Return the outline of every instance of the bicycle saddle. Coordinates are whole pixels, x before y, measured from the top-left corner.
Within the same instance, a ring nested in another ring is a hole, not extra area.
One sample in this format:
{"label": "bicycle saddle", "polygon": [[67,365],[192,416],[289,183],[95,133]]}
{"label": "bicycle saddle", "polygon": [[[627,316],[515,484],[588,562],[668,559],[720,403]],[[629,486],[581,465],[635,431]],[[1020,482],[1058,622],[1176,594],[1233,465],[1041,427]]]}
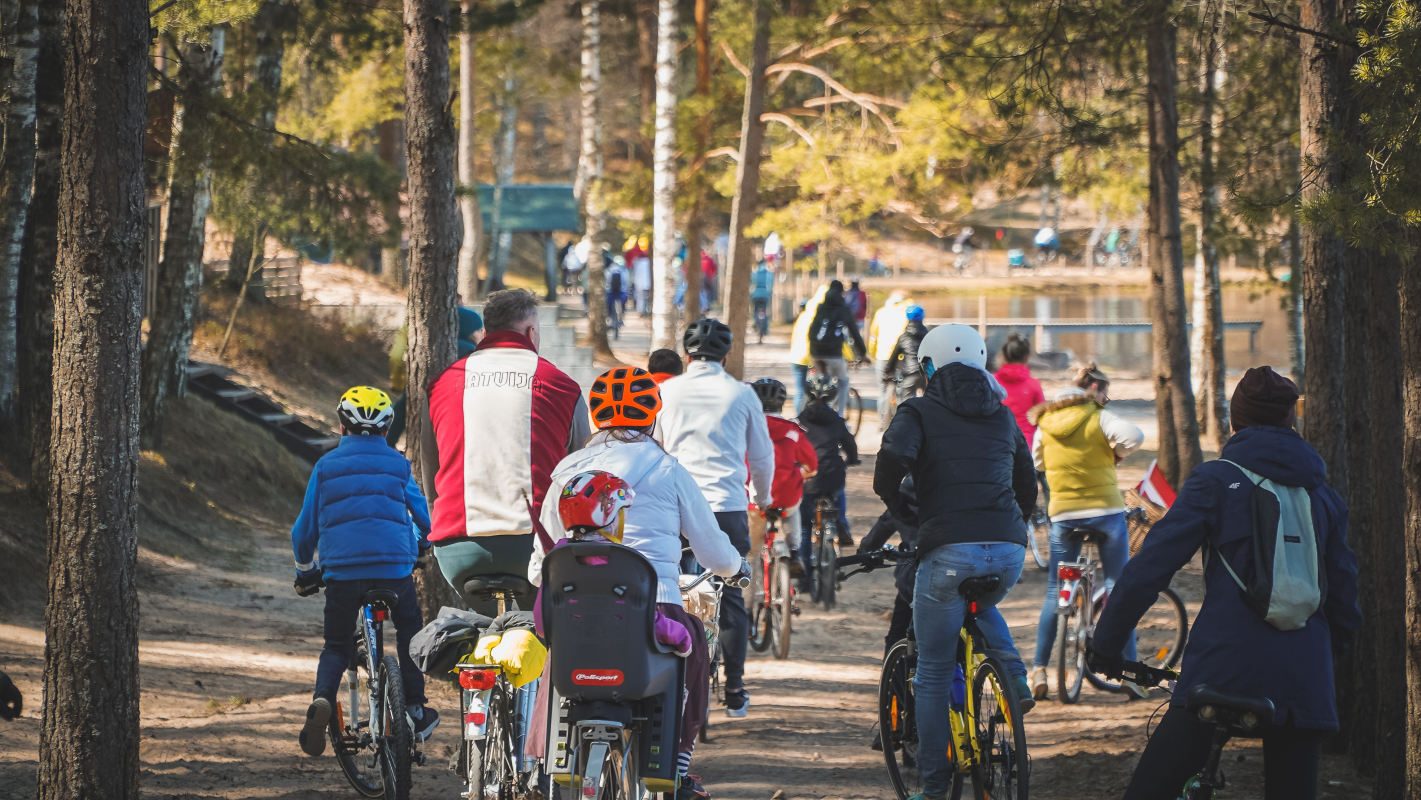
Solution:
{"label": "bicycle saddle", "polygon": [[371,606],[382,607],[386,610],[393,610],[398,604],[398,596],[396,592],[386,589],[376,589],[365,592],[361,597],[360,602],[361,606]]}
{"label": "bicycle saddle", "polygon": [[1000,589],[1002,579],[998,576],[981,576],[968,578],[959,585],[959,594],[970,602],[977,600]]}
{"label": "bicycle saddle", "polygon": [[1230,693],[1211,685],[1201,684],[1192,688],[1187,697],[1186,708],[1205,722],[1226,725],[1241,733],[1251,733],[1271,725],[1274,717],[1274,706],[1270,699],[1261,696],[1239,695]]}
{"label": "bicycle saddle", "polygon": [[466,580],[463,587],[464,594],[471,596],[489,596],[499,592],[515,594],[525,594],[535,592],[534,587],[524,578],[509,574],[491,574],[473,577]]}
{"label": "bicycle saddle", "polygon": [[1062,534],[1063,541],[1099,544],[1105,543],[1108,539],[1108,535],[1103,532],[1098,530],[1086,528],[1070,528]]}

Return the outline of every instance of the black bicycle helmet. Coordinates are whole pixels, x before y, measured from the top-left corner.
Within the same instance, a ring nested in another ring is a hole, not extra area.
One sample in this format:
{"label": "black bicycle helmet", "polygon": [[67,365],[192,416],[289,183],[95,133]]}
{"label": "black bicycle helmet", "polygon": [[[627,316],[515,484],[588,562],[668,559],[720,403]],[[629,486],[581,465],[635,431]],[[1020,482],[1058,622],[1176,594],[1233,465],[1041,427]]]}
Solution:
{"label": "black bicycle helmet", "polygon": [[727,356],[732,346],[733,336],[729,327],[715,318],[703,318],[687,328],[683,337],[684,350],[688,356],[704,360],[719,361]]}
{"label": "black bicycle helmet", "polygon": [[761,401],[763,410],[767,412],[777,412],[781,411],[787,399],[787,391],[783,383],[773,378],[767,377],[754,381],[751,385],[755,393]]}
{"label": "black bicycle helmet", "polygon": [[806,394],[811,401],[822,401],[826,403],[833,403],[837,397],[839,389],[838,382],[833,378],[826,375],[816,375],[807,381]]}

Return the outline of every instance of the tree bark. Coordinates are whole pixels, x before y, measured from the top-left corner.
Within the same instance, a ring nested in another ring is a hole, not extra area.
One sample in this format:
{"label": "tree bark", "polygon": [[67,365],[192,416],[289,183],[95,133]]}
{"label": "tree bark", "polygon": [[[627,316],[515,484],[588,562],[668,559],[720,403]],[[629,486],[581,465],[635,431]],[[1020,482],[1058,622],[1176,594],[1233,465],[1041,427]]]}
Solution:
{"label": "tree bark", "polygon": [[139,798],[138,598],[136,588],[136,540],[141,271],[144,212],[143,153],[149,32],[146,0],[68,0],[65,37],[65,101],[56,302],[55,397],[52,422],[54,478],[49,496],[45,665],[37,796],[44,799],[126,800]]}
{"label": "tree bark", "polygon": [[[1400,372],[1403,382],[1404,411],[1402,476],[1405,488],[1405,553],[1406,692],[1405,795],[1406,800],[1421,800],[1421,263],[1414,257],[1402,270],[1400,305]],[[1414,249],[1421,244],[1421,235],[1413,228],[1408,236]]]}
{"label": "tree bark", "polygon": [[39,44],[38,0],[23,0],[17,4],[18,16],[14,18],[14,36],[4,117],[4,144],[0,159],[0,430],[7,430],[15,419],[14,394],[17,379],[18,299],[22,244],[32,187],[35,151],[36,99],[35,91]]}
{"label": "tree bark", "polygon": [[[403,224],[400,214],[401,208],[400,198],[396,197],[385,203],[382,213],[384,228],[381,252],[381,278],[397,291],[405,287],[407,280],[402,242]],[[386,119],[376,125],[378,157],[395,172],[402,186],[407,177],[404,143],[405,135],[403,118]]]}
{"label": "tree bark", "polygon": [[749,278],[753,260],[750,243],[745,239],[745,228],[751,224],[757,215],[757,197],[764,132],[765,74],[768,58],[769,34],[772,9],[769,0],[755,0],[753,49],[750,74],[747,79],[740,151],[736,177],[736,191],[732,201],[730,229],[723,283],[726,287],[724,305],[728,324],[734,336],[733,345],[726,364],[727,371],[739,380],[743,378],[746,329],[749,313]]}
{"label": "tree bark", "polygon": [[170,149],[167,229],[157,276],[155,307],[149,311],[150,332],[143,356],[140,425],[143,449],[156,449],[162,444],[163,404],[170,391],[179,398],[186,395],[187,363],[193,335],[193,324],[200,302],[206,221],[211,199],[213,129],[216,118],[211,103],[220,97],[225,46],[226,25],[212,27],[209,44],[185,43],[176,82],[185,89],[174,114],[172,143]]}
{"label": "tree bark", "polygon": [[27,217],[21,254],[21,269],[18,300],[18,334],[17,431],[29,450],[30,492],[41,499],[49,494],[51,410],[53,402],[54,278],[58,249],[58,228],[65,63],[64,47],[65,10],[62,3],[42,3],[39,14],[40,45],[36,86],[36,144],[33,189]]}
{"label": "tree bark", "polygon": [[[710,113],[703,113],[695,125],[695,150],[688,187],[693,195],[692,207],[687,225],[687,259],[683,265],[686,287],[684,306],[683,328],[688,327],[700,319],[703,310],[700,303],[701,273],[700,268],[707,183],[704,173],[705,155],[708,145],[711,121]],[[694,12],[697,65],[695,94],[700,97],[709,96],[711,80],[711,44],[709,26],[709,0],[695,0]]]}
{"label": "tree bark", "polygon": [[638,149],[638,157],[648,167],[652,166],[652,143],[645,138],[645,130],[653,125],[655,109],[658,10],[657,0],[635,0],[635,9],[637,29],[637,56],[640,116],[640,125],[637,138],[641,143]]}
{"label": "tree bark", "polygon": [[[409,210],[409,259],[407,387],[407,454],[416,471],[420,469],[420,436],[423,425],[428,424],[427,385],[457,358],[457,258],[463,232],[456,203],[454,166],[456,138],[450,103],[448,0],[404,0],[405,53],[405,115]],[[460,605],[438,570],[416,570],[415,581],[424,619],[433,619],[442,605]]]}
{"label": "tree bark", "polygon": [[[252,22],[256,34],[254,67],[249,91],[257,95],[260,116],[253,122],[265,129],[273,129],[279,104],[284,56],[284,33],[282,29],[288,9],[285,0],[263,0]],[[259,224],[239,226],[234,233],[233,245],[224,284],[229,291],[236,292],[247,282],[248,302],[265,303],[265,287],[260,279],[246,282],[245,271],[232,265],[249,264],[255,251],[260,259],[265,255],[252,246]],[[261,192],[260,183],[262,178],[253,171],[247,177],[246,191],[254,198]],[[267,147],[271,146],[271,140],[268,136]]]}
{"label": "tree bark", "polygon": [[501,104],[497,148],[495,156],[495,183],[491,221],[493,240],[484,290],[485,295],[505,288],[504,278],[511,253],[512,233],[501,229],[502,204],[503,188],[514,183],[517,133],[517,83],[511,75],[506,79]]}
{"label": "tree bark", "polygon": [[576,199],[584,220],[584,241],[587,245],[587,286],[584,298],[587,304],[589,336],[595,359],[607,361],[614,360],[607,336],[607,322],[605,310],[605,269],[601,254],[604,213],[601,206],[600,183],[603,173],[601,116],[599,111],[601,77],[600,54],[600,0],[582,0],[581,79],[580,87],[581,113],[580,144],[576,178],[574,187]]}
{"label": "tree bark", "polygon": [[475,63],[475,41],[470,18],[474,0],[463,0],[461,8],[465,20],[459,35],[461,61],[459,86],[460,110],[458,149],[459,179],[462,190],[459,203],[463,219],[463,242],[459,253],[458,292],[470,301],[478,295],[478,259],[483,237],[481,213],[479,205],[475,164],[476,144],[475,103],[476,91],[474,67]]}
{"label": "tree bark", "polygon": [[1221,123],[1216,104],[1219,49],[1215,29],[1211,33],[1205,49],[1205,69],[1200,116],[1200,137],[1201,141],[1199,247],[1196,257],[1196,288],[1202,281],[1202,292],[1196,292],[1196,302],[1202,300],[1202,307],[1196,311],[1195,323],[1199,337],[1201,374],[1198,383],[1202,403],[1198,417],[1215,444],[1215,449],[1221,452],[1230,435],[1225,390],[1225,356],[1223,344],[1222,304],[1215,222],[1217,205],[1217,189],[1215,171],[1215,133]]}
{"label": "tree bark", "polygon": [[678,331],[674,301],[676,278],[673,262],[677,251],[675,205],[677,171],[675,138],[676,134],[677,11],[676,0],[660,0],[656,76],[656,94],[653,193],[653,242],[652,249],[653,273],[651,349],[677,349]]}
{"label": "tree bark", "polygon": [[1296,211],[1291,216],[1288,235],[1290,268],[1288,284],[1288,323],[1289,347],[1292,377],[1296,385],[1302,388],[1306,386],[1303,324],[1303,275],[1301,251],[1301,232]]}
{"label": "tree bark", "polygon": [[[1202,461],[1193,393],[1189,378],[1189,358],[1184,291],[1182,242],[1180,230],[1178,137],[1178,111],[1176,99],[1176,30],[1164,2],[1150,2],[1146,35],[1149,114],[1150,194],[1148,248],[1152,273],[1159,281],[1152,280],[1152,289],[1158,296],[1152,330],[1156,353],[1157,417],[1172,415],[1175,464],[1160,460],[1170,485],[1179,488],[1190,471]],[[1165,426],[1160,424],[1160,453],[1166,453]],[[1158,387],[1169,386],[1167,400],[1158,396]]]}

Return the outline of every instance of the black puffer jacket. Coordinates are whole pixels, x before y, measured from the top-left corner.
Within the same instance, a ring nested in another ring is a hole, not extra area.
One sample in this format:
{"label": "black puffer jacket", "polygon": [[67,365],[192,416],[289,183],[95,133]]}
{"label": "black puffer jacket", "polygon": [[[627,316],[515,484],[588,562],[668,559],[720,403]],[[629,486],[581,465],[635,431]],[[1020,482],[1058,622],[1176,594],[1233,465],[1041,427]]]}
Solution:
{"label": "black puffer jacket", "polygon": [[[997,398],[985,373],[964,364],[952,363],[934,373],[923,397],[905,400],[884,436],[874,476],[874,489],[897,518],[919,527],[919,552],[924,554],[944,544],[995,542],[1027,543],[1024,520],[1036,504],[1037,484],[1030,450],[1010,409]],[[915,519],[900,488],[903,477],[911,470],[916,485],[919,507]]]}
{"label": "black puffer jacket", "polygon": [[[822,402],[810,402],[801,412],[796,421],[805,429],[808,438],[816,453],[818,468],[814,476],[806,480],[804,486],[804,495],[811,498],[823,494],[833,494],[844,488],[846,479],[846,466],[860,464],[855,440],[843,420],[832,407]],[[839,454],[841,447],[847,456],[847,460]]]}
{"label": "black puffer jacket", "polygon": [[812,358],[838,358],[843,356],[842,347],[846,339],[851,341],[855,353],[861,359],[868,350],[858,330],[853,313],[844,300],[842,291],[829,290],[817,309],[809,331],[809,350]]}
{"label": "black puffer jacket", "polygon": [[911,376],[921,371],[921,366],[918,360],[918,347],[929,330],[922,322],[914,320],[908,322],[903,333],[899,337],[889,358],[885,377],[891,379],[895,370],[902,376]]}

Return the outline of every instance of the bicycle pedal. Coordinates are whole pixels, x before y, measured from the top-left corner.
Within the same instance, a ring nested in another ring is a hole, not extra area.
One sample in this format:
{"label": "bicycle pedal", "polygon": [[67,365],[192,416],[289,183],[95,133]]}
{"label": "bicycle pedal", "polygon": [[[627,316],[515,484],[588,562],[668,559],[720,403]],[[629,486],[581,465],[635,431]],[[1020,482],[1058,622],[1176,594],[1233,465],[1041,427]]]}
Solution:
{"label": "bicycle pedal", "polygon": [[796,617],[800,616],[801,612],[801,608],[797,604],[792,607],[791,614],[792,617]]}

